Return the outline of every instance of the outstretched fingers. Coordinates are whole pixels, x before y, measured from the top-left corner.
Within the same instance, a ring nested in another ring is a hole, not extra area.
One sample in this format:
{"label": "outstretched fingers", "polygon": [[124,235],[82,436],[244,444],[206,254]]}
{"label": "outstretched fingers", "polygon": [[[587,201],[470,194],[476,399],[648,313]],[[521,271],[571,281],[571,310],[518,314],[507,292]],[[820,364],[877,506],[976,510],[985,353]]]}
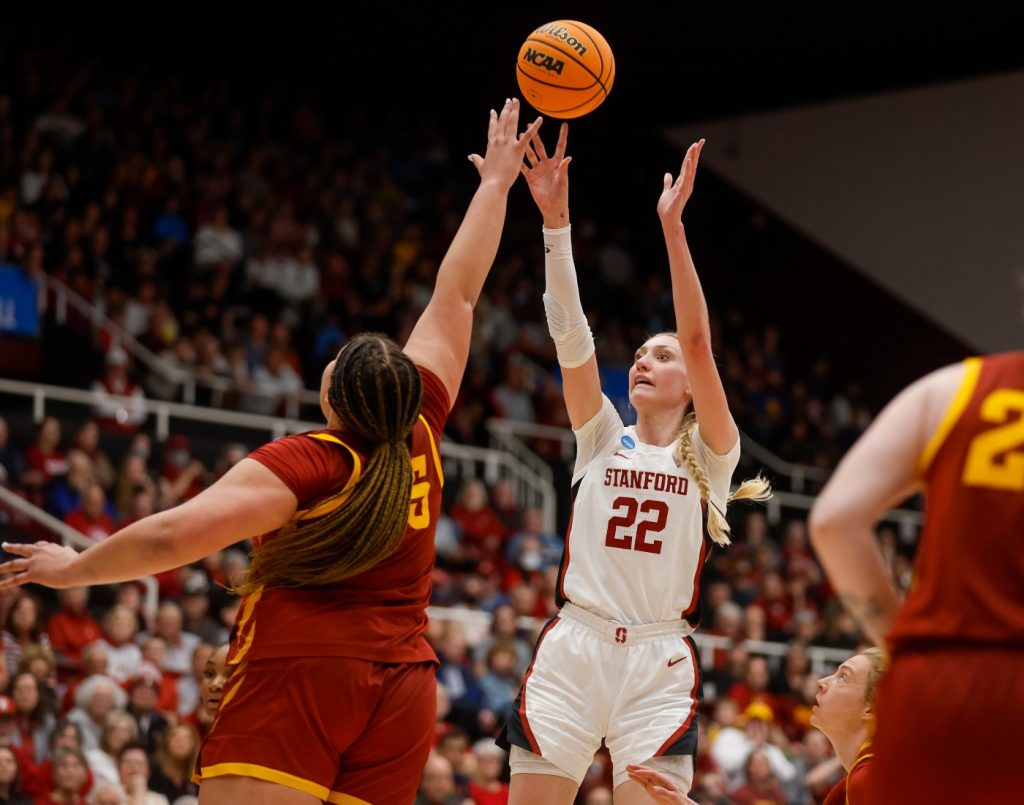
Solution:
{"label": "outstretched fingers", "polygon": [[6,553],[25,558],[12,559],[0,565],[0,590],[19,586],[29,581],[30,561],[37,549],[35,545],[19,543],[5,543],[3,547]]}
{"label": "outstretched fingers", "polygon": [[568,123],[563,121],[560,125],[559,134],[555,150],[554,159],[560,162],[564,158],[567,144],[568,127]]}
{"label": "outstretched fingers", "polygon": [[518,100],[513,98],[506,98],[504,105],[499,116],[499,128],[498,135],[503,141],[514,140],[518,127],[519,105]]}
{"label": "outstretched fingers", "polygon": [[546,159],[546,155],[541,138],[537,136],[539,130],[543,122],[543,117],[538,117],[528,126],[523,133],[519,135],[518,141],[520,145],[525,151],[528,159],[532,152],[533,157],[539,161]]}

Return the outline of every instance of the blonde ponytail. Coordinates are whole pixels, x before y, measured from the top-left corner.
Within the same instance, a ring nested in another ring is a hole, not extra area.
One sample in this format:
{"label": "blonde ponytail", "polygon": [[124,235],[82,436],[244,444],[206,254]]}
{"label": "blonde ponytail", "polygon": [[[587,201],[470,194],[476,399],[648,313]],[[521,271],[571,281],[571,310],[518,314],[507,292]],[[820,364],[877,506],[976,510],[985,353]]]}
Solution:
{"label": "blonde ponytail", "polygon": [[[685,417],[681,426],[676,448],[676,457],[686,468],[698,486],[701,498],[707,505],[707,527],[709,535],[716,544],[723,546],[731,544],[730,533],[731,529],[722,511],[711,501],[711,485],[707,472],[693,450],[692,437],[697,425],[696,417],[691,413]],[[769,482],[759,473],[756,477],[743,481],[737,490],[729,495],[728,501],[744,499],[762,502],[769,499],[773,495]]]}

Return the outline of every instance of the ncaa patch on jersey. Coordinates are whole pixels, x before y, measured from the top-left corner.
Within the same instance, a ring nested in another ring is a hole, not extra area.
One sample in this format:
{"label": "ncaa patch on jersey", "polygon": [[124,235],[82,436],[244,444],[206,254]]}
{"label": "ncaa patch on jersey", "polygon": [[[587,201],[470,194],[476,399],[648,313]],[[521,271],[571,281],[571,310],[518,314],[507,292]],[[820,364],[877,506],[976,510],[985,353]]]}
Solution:
{"label": "ncaa patch on jersey", "polygon": [[628,449],[632,449],[636,446],[636,442],[631,436],[627,435],[623,435],[620,442],[624,448]]}

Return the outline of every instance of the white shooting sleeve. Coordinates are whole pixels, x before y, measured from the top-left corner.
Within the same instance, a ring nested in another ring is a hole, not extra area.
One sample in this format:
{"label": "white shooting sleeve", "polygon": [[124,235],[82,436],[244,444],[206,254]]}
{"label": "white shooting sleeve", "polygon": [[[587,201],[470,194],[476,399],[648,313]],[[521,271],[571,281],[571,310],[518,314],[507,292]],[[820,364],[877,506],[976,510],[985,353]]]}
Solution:
{"label": "white shooting sleeve", "polygon": [[549,332],[553,338],[559,363],[563,368],[575,368],[584,364],[595,351],[594,340],[580,300],[579,288],[572,254],[571,237],[571,226],[553,229],[543,228],[545,252],[545,269],[546,287],[543,299]]}

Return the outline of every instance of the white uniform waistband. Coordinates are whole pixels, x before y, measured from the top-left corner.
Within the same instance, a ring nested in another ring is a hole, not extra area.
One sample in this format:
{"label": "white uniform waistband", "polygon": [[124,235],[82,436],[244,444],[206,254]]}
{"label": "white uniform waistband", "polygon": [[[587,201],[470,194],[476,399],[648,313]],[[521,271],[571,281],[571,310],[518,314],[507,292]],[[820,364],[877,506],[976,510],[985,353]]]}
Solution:
{"label": "white uniform waistband", "polygon": [[632,625],[609,621],[589,611],[567,601],[559,612],[559,617],[579,623],[595,632],[605,641],[621,644],[647,640],[667,635],[689,636],[695,629],[684,619],[646,624]]}

